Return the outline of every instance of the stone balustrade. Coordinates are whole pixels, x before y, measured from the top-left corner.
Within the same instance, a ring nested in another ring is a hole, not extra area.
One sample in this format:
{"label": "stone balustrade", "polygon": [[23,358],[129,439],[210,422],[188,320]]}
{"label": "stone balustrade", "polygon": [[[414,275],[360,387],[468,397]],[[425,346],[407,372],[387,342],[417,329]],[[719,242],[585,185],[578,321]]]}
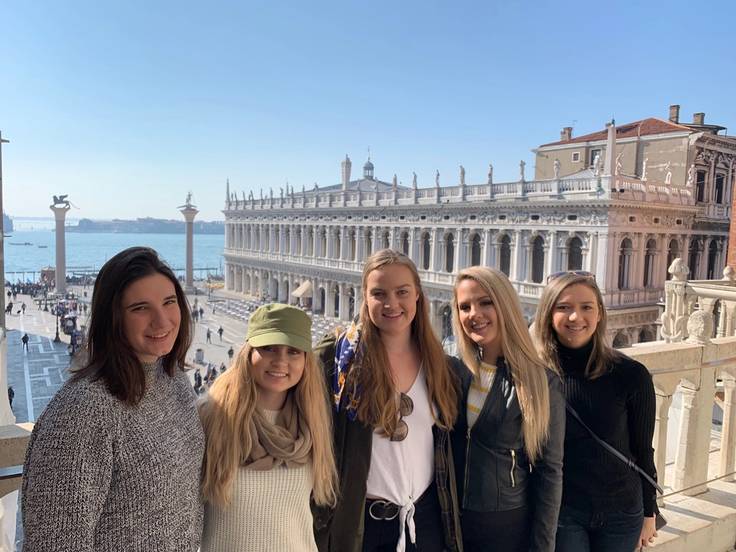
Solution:
{"label": "stone balustrade", "polygon": [[226,203],[226,210],[312,209],[318,208],[379,206],[447,204],[467,202],[566,199],[582,199],[587,198],[637,200],[652,203],[695,205],[691,188],[660,183],[649,183],[632,177],[618,176],[594,176],[586,178],[564,178],[529,181],[521,180],[511,182],[424,188],[398,188],[386,191],[368,190],[320,190],[316,188],[310,191],[292,192],[286,196],[243,199],[232,199]]}

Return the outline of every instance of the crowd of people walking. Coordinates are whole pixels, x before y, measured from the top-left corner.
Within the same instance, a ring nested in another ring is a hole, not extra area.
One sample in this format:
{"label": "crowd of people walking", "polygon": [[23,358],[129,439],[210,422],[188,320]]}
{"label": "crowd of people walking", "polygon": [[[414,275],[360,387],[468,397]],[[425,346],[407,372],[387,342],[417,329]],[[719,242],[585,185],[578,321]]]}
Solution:
{"label": "crowd of people walking", "polygon": [[361,282],[363,302],[353,323],[312,343],[310,317],[297,307],[271,302],[252,312],[240,352],[229,349],[230,364],[194,370],[194,393],[185,372],[195,316],[176,277],[152,249],[137,247],[120,252],[102,267],[93,292],[85,359],[36,422],[23,469],[22,508],[26,551],[92,551],[133,550],[225,552],[266,550],[338,552],[381,551],[626,552],[651,545],[656,537],[656,473],[653,460],[654,392],[651,376],[643,365],[612,349],[605,340],[606,312],[593,274],[569,271],[549,276],[532,328],[527,328],[517,295],[503,272],[474,266],[459,272],[452,291],[453,329],[458,348],[458,357],[447,356],[431,327],[428,304],[415,264],[404,254],[386,248],[365,260]]}

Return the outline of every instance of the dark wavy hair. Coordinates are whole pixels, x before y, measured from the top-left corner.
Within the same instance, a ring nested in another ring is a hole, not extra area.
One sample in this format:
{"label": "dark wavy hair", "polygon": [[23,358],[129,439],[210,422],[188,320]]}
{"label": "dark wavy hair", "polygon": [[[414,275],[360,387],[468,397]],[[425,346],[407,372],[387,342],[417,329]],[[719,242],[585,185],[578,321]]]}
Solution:
{"label": "dark wavy hair", "polygon": [[94,286],[86,347],[86,360],[81,368],[74,373],[73,378],[80,379],[86,377],[104,381],[110,393],[130,405],[135,405],[141,400],[146,388],[145,373],[124,332],[122,297],[126,289],[135,281],[154,274],[161,274],[170,280],[174,286],[181,315],[179,331],[171,351],[162,358],[163,367],[168,376],[173,376],[177,369],[185,370],[185,356],[191,344],[193,334],[192,321],[186,296],[177,278],[169,266],[160,259],[156,251],[147,247],[131,247],[120,252],[107,261],[98,273]]}

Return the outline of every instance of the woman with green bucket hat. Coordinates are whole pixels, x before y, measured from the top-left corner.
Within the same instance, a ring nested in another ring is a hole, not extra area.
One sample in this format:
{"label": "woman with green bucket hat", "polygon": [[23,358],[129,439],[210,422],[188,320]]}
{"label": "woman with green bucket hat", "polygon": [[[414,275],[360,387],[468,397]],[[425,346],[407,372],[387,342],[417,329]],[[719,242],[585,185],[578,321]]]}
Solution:
{"label": "woman with green bucket hat", "polygon": [[205,503],[205,522],[201,551],[234,552],[272,550],[301,552],[316,550],[310,500],[319,505],[335,505],[337,480],[332,447],[331,421],[326,391],[312,351],[310,318],[298,308],[282,304],[267,304],[258,309],[250,316],[245,345],[237,355],[232,366],[216,380],[199,409],[206,437],[202,490]]}

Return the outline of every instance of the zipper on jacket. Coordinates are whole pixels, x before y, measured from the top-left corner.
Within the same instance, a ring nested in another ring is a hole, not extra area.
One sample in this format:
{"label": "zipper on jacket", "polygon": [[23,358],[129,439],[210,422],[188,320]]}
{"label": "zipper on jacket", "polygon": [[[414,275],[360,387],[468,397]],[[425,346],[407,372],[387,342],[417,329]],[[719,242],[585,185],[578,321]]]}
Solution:
{"label": "zipper on jacket", "polygon": [[511,484],[512,488],[515,487],[515,481],[514,472],[516,465],[516,455],[515,450],[511,449],[510,451],[512,462],[510,473]]}
{"label": "zipper on jacket", "polygon": [[463,493],[463,507],[465,507],[467,500],[467,494],[469,474],[469,461],[470,441],[471,429],[470,426],[467,430],[466,439],[466,448],[465,467],[465,471]]}

